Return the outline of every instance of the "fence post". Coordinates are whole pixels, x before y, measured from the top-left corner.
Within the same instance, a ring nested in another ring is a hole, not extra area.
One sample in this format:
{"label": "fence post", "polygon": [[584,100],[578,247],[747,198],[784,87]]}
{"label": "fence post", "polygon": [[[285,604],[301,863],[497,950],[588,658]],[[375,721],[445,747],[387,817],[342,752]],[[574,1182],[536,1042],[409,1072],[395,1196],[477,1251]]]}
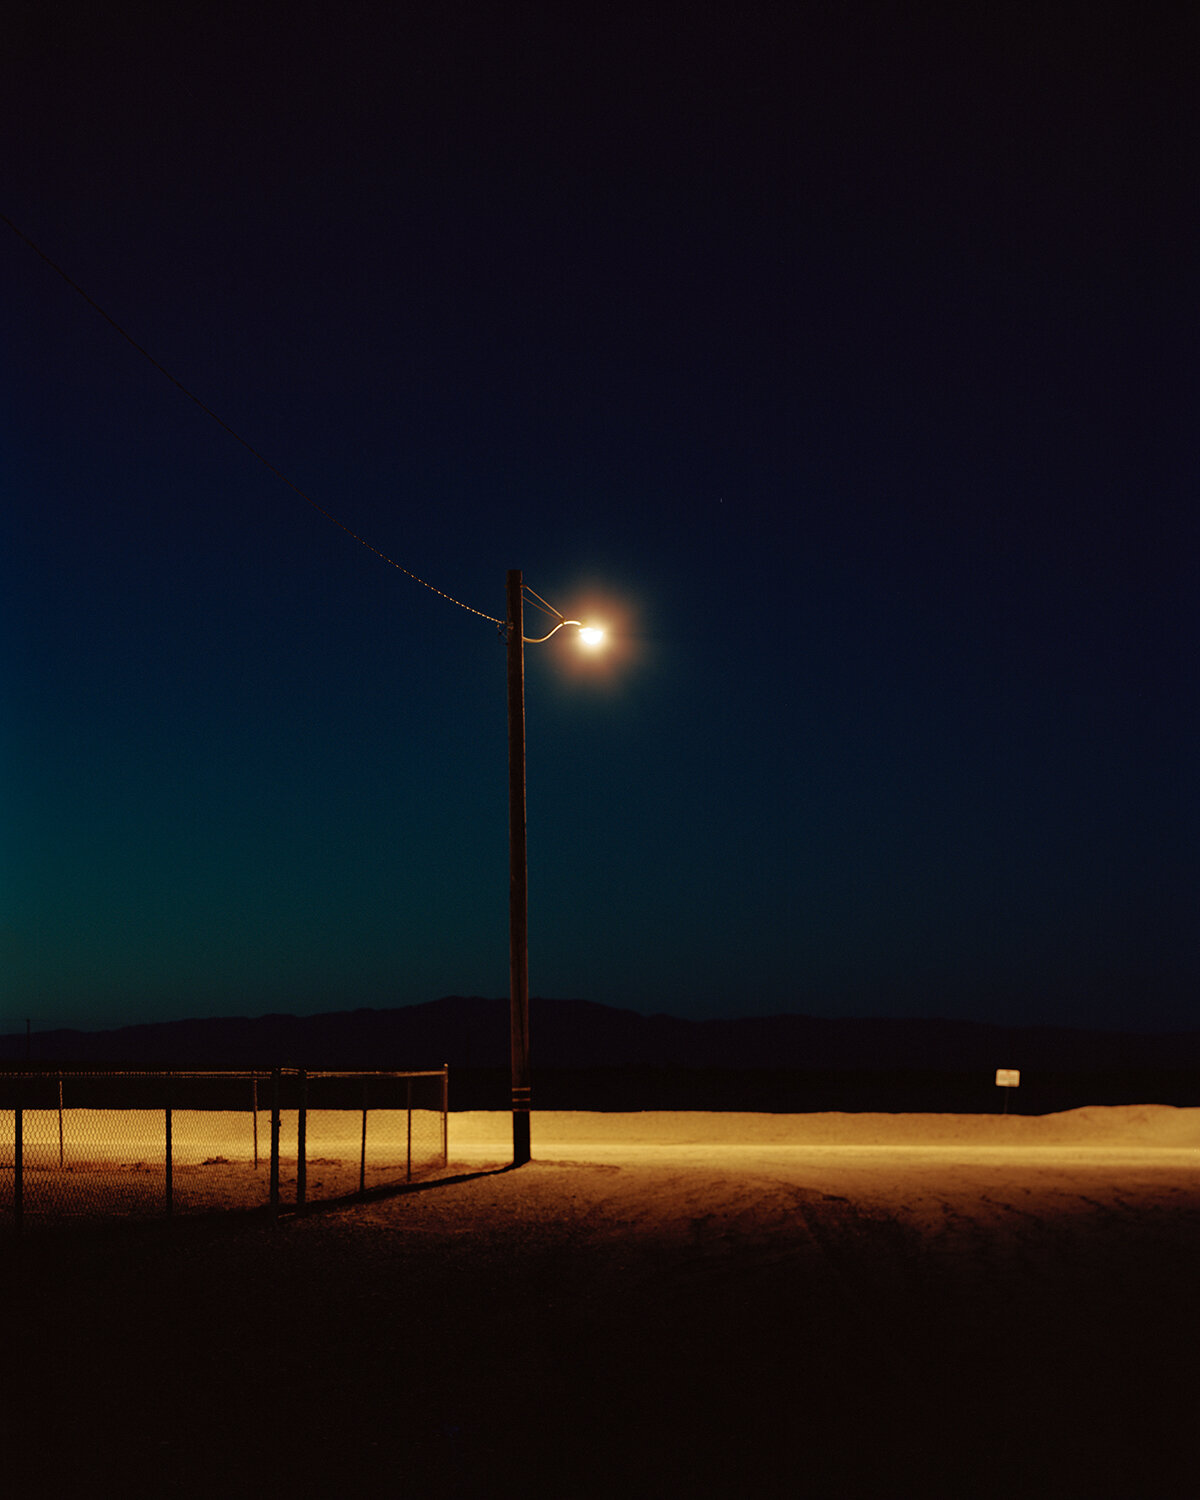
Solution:
{"label": "fence post", "polygon": [[407,1159],[406,1180],[411,1180],[412,1172],[412,1080],[410,1076],[406,1081],[407,1123]]}
{"label": "fence post", "polygon": [[259,1165],[257,1112],[258,1114],[257,1091],[257,1073],[251,1072],[251,1097],[253,1128],[253,1143],[254,1165],[256,1171]]}
{"label": "fence post", "polygon": [[60,1170],[64,1165],[63,1108],[63,1078],[60,1070],[58,1077],[58,1117]]}
{"label": "fence post", "polygon": [[19,1097],[14,1103],[14,1232],[20,1237],[23,1224],[23,1110]]}
{"label": "fence post", "polygon": [[307,1074],[305,1069],[298,1069],[298,1118],[297,1203],[297,1212],[303,1212],[306,1202],[306,1154],[307,1104]]}
{"label": "fence post", "polygon": [[368,1104],[368,1081],[364,1076],[362,1090],[362,1122],[360,1168],[360,1183],[359,1190],[360,1194],[365,1193],[365,1169]]}
{"label": "fence post", "polygon": [[165,1125],[166,1213],[169,1218],[173,1212],[173,1166],[172,1141],[171,1076],[169,1072],[166,1076],[165,1093]]}
{"label": "fence post", "polygon": [[448,1064],[444,1062],[442,1073],[442,1128],[443,1150],[443,1168],[448,1167]]}
{"label": "fence post", "polygon": [[277,1220],[279,1201],[280,1087],[280,1069],[276,1066],[271,1073],[271,1142],[269,1192],[270,1212],[273,1220]]}

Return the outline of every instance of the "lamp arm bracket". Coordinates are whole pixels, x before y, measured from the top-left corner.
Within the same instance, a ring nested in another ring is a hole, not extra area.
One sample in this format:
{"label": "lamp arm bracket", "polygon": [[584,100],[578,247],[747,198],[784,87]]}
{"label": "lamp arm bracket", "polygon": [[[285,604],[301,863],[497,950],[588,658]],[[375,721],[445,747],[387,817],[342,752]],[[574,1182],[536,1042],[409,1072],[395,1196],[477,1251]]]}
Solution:
{"label": "lamp arm bracket", "polygon": [[522,637],[523,643],[528,644],[540,644],[550,639],[559,630],[565,626],[572,626],[581,627],[583,622],[576,620],[562,620],[546,635],[539,638]]}

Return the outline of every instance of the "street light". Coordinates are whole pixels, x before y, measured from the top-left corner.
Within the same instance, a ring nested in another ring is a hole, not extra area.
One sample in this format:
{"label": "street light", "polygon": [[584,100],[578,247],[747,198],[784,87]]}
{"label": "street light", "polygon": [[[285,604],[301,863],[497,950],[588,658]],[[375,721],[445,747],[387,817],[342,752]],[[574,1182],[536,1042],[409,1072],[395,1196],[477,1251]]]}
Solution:
{"label": "street light", "polygon": [[511,1101],[513,1116],[513,1166],[521,1166],[531,1160],[530,1097],[527,861],[524,699],[524,645],[543,643],[565,626],[579,628],[581,641],[594,648],[604,640],[604,631],[576,620],[561,619],[543,638],[524,638],[522,571],[509,569],[506,576],[506,620],[509,757],[510,907],[510,1013]]}

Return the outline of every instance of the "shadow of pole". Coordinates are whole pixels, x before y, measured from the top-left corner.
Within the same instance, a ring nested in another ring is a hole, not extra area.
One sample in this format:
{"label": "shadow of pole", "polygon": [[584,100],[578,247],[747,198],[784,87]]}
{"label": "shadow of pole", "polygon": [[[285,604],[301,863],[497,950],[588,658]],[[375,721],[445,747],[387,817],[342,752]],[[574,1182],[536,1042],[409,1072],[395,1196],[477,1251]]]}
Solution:
{"label": "shadow of pole", "polygon": [[371,1188],[321,1199],[307,1199],[305,1203],[288,1208],[281,1207],[278,1214],[279,1221],[300,1217],[310,1217],[319,1212],[378,1202],[401,1196],[464,1184],[517,1170],[518,1163],[513,1162],[494,1167],[444,1176],[433,1177],[418,1181],[379,1185]]}

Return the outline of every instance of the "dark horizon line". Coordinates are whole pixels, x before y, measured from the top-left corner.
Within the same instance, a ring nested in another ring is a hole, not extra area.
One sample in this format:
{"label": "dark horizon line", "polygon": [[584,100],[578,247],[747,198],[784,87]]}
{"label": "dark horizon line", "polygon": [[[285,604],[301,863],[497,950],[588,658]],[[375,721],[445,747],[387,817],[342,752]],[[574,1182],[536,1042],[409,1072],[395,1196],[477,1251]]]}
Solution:
{"label": "dark horizon line", "polygon": [[[829,1024],[936,1025],[1013,1032],[1073,1032],[1135,1037],[1200,1037],[1200,1027],[1154,1026],[1139,1029],[1127,1024],[1010,1021],[936,1014],[823,1013],[807,1010],[775,1010],[750,1013],[695,1016],[668,1010],[651,1011],[573,996],[531,996],[531,1004],[570,1005],[637,1017],[644,1021],[662,1020],[700,1027],[795,1019]],[[73,1034],[94,1037],[154,1028],[265,1022],[273,1020],[316,1020],[326,1017],[391,1014],[456,1002],[508,1005],[509,997],[451,993],[428,1000],[389,1005],[350,1005],[337,1008],[299,1011],[225,1012],[213,1015],[185,1015],[146,1020],[33,1025],[41,1018],[31,1017],[16,1020],[16,1030],[2,1029],[14,1025],[14,1018],[0,1021],[0,1044],[27,1037]]]}

